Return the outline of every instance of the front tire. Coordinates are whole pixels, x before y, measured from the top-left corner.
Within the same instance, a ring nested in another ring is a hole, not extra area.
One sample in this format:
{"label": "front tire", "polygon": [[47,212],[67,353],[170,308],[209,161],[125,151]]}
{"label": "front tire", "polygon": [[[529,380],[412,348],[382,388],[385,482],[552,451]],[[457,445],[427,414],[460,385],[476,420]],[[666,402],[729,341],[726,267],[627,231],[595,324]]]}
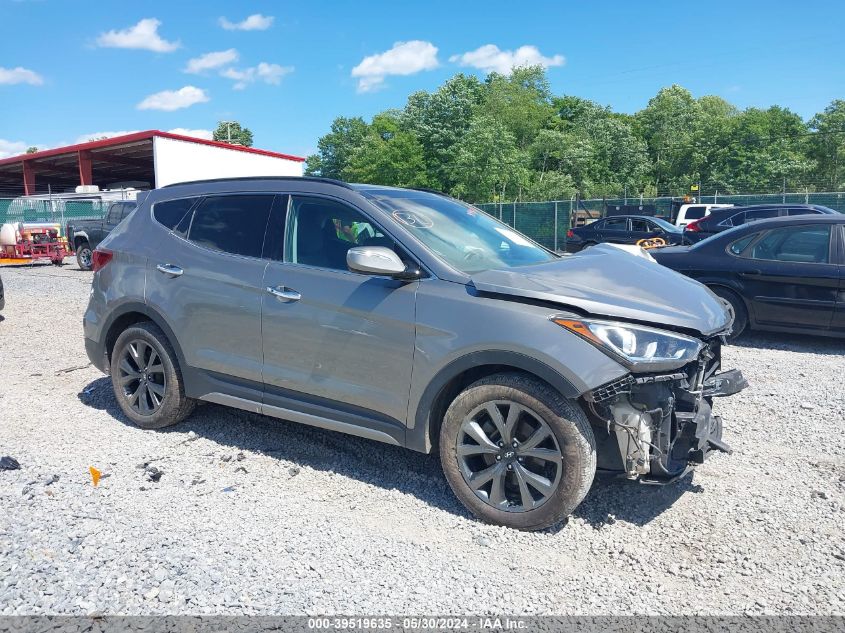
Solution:
{"label": "front tire", "polygon": [[576,403],[566,399],[548,385],[527,375],[503,372],[475,382],[458,395],[447,410],[441,430],[439,446],[443,470],[452,490],[465,507],[483,521],[523,530],[540,530],[556,524],[569,515],[584,499],[592,483],[596,468],[595,439],[585,414]]}
{"label": "front tire", "polygon": [[111,355],[110,370],[114,394],[123,412],[134,424],[144,429],[160,429],[177,424],[186,418],[194,409],[196,402],[185,395],[184,384],[174,349],[161,329],[153,323],[143,322],[129,327],[118,336]]}
{"label": "front tire", "polygon": [[76,258],[80,270],[88,271],[92,270],[92,266],[93,252],[88,242],[83,242],[76,248]]}

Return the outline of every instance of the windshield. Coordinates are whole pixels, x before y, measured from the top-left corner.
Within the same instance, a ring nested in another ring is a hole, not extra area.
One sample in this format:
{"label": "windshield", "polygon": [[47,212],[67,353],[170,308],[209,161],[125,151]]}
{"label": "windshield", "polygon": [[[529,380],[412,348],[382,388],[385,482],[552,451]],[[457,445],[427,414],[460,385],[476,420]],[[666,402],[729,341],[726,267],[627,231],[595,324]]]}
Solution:
{"label": "windshield", "polygon": [[672,224],[661,218],[655,217],[650,218],[666,232],[678,233],[682,231],[676,226]]}
{"label": "windshield", "polygon": [[426,192],[407,190],[363,190],[373,200],[438,256],[451,266],[467,274],[477,273],[485,270],[507,268],[551,261],[558,258],[528,238],[476,208],[453,199]]}

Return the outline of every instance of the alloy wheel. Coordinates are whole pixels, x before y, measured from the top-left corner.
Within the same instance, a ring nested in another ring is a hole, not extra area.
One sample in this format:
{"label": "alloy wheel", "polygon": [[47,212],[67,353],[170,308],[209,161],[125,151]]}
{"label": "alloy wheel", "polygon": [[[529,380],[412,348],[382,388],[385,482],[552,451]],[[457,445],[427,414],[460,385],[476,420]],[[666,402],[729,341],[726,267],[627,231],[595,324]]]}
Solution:
{"label": "alloy wheel", "polygon": [[482,404],[469,413],[462,422],[457,440],[457,453],[460,469],[464,479],[477,497],[496,509],[511,512],[523,512],[535,509],[547,501],[557,490],[562,474],[563,458],[557,439],[549,426],[536,412],[516,402],[508,400],[497,400]]}
{"label": "alloy wheel", "polygon": [[153,415],[160,407],[165,396],[167,384],[166,376],[160,355],[151,344],[141,339],[136,339],[131,341],[125,346],[118,365],[118,378],[121,390],[129,406],[138,413],[145,416]]}
{"label": "alloy wheel", "polygon": [[79,251],[79,258],[82,265],[86,268],[90,268],[92,265],[92,253],[91,249],[86,247]]}

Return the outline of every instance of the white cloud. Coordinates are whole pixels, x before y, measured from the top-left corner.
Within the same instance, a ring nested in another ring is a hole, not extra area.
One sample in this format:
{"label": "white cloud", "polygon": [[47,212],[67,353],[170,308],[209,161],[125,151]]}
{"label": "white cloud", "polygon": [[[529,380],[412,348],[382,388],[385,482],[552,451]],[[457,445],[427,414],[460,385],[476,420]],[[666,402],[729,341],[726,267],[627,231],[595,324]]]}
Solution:
{"label": "white cloud", "polygon": [[266,30],[272,26],[275,18],[272,16],[265,16],[261,14],[252,14],[240,22],[234,23],[223,17],[219,18],[219,23],[221,27],[227,30],[239,30],[243,31]]}
{"label": "white cloud", "polygon": [[168,130],[169,133],[209,140],[211,140],[213,136],[213,132],[211,130],[201,129],[176,128]]}
{"label": "white cloud", "polygon": [[202,89],[192,86],[186,86],[178,90],[166,90],[150,95],[137,105],[137,108],[141,110],[153,110],[172,111],[189,107],[195,104],[210,101],[207,93]]}
{"label": "white cloud", "polygon": [[17,84],[26,83],[32,85],[43,85],[43,77],[34,71],[19,66],[9,69],[0,66],[0,84]]}
{"label": "white cloud", "polygon": [[236,49],[232,48],[227,50],[207,53],[198,57],[189,60],[184,72],[195,74],[205,71],[221,67],[235,62],[239,59],[239,55]]}
{"label": "white cloud", "polygon": [[3,139],[0,139],[0,159],[23,154],[29,146],[28,144],[22,141],[11,141]]}
{"label": "white cloud", "polygon": [[516,51],[501,50],[495,45],[489,44],[459,55],[450,56],[449,61],[464,66],[474,67],[489,72],[493,71],[503,74],[509,74],[514,67],[533,66],[539,65],[544,67],[563,66],[566,59],[560,54],[545,58],[536,47],[531,45],[520,46]]}
{"label": "white cloud", "polygon": [[112,30],[101,34],[97,39],[97,44],[102,47],[133,49],[140,49],[163,53],[175,51],[180,46],[180,42],[170,42],[163,39],[157,32],[158,28],[161,24],[160,20],[153,18],[144,18],[133,26],[120,30]]}
{"label": "white cloud", "polygon": [[405,42],[396,42],[392,48],[385,52],[365,57],[359,64],[352,69],[351,76],[359,78],[358,87],[358,92],[367,92],[376,90],[381,87],[387,75],[408,75],[438,67],[439,63],[437,57],[438,48],[429,42],[417,40]]}
{"label": "white cloud", "polygon": [[284,66],[262,62],[256,66],[243,69],[228,68],[219,73],[224,77],[236,81],[232,88],[239,90],[245,89],[247,85],[256,81],[262,81],[268,84],[275,85],[279,85],[284,76],[293,72],[294,66]]}

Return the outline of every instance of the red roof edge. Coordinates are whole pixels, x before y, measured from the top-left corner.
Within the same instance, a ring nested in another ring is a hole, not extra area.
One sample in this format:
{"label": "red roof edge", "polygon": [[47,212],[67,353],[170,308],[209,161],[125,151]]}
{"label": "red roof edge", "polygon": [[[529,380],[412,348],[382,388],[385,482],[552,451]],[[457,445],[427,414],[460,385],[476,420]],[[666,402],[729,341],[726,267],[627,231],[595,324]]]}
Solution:
{"label": "red roof edge", "polygon": [[57,148],[0,159],[0,165],[4,165],[50,157],[85,150],[101,149],[118,145],[160,137],[227,149],[299,162],[303,162],[307,159],[302,157],[249,147],[242,146],[216,141],[156,130],[149,130],[134,133]]}

